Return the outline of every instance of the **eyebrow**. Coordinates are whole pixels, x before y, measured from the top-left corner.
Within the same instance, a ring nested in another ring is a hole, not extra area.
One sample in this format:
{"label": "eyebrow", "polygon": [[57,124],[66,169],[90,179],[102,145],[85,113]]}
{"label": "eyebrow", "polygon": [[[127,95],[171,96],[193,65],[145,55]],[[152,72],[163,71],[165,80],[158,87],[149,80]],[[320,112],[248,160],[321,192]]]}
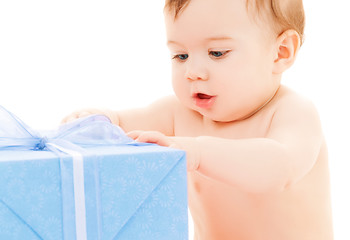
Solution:
{"label": "eyebrow", "polygon": [[[229,40],[233,41],[234,39],[232,37],[226,36],[216,36],[218,37],[214,36],[216,37],[210,37],[203,40],[207,42],[214,41],[229,41],[227,40],[231,41]],[[167,42],[168,46],[169,44],[173,44],[180,45],[179,43],[175,41],[170,40],[168,41]]]}
{"label": "eyebrow", "polygon": [[169,40],[167,41],[167,45],[172,44],[179,45],[179,43],[175,41]]}
{"label": "eyebrow", "polygon": [[214,41],[229,40],[235,40],[231,37],[227,36],[220,36],[216,37],[212,37],[204,39],[207,41]]}

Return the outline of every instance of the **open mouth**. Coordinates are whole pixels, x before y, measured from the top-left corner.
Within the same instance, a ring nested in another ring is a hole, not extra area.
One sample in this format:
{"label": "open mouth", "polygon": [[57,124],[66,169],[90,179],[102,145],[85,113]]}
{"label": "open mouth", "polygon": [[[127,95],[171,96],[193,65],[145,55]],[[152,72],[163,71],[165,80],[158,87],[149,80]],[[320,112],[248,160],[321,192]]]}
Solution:
{"label": "open mouth", "polygon": [[216,96],[206,94],[202,93],[196,93],[192,95],[195,101],[195,103],[198,107],[203,108],[207,108],[205,109],[211,108],[215,101]]}
{"label": "open mouth", "polygon": [[196,98],[201,99],[209,99],[213,97],[214,96],[212,96],[205,94],[201,93],[197,93],[196,96]]}

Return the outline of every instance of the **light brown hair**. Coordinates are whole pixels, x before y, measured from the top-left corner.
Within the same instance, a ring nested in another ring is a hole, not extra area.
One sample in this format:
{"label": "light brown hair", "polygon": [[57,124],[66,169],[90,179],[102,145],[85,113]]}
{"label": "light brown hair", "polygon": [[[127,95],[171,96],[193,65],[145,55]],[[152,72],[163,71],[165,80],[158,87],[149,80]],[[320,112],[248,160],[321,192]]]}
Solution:
{"label": "light brown hair", "polygon": [[[304,39],[305,16],[304,11],[303,4],[302,0],[246,0],[247,10],[252,6],[253,6],[259,16],[263,16],[267,17],[272,20],[273,24],[273,30],[278,34],[280,34],[286,30],[290,29],[294,29],[299,35],[302,43]],[[165,9],[174,14],[175,20],[179,14],[184,10],[191,0],[165,0]]]}

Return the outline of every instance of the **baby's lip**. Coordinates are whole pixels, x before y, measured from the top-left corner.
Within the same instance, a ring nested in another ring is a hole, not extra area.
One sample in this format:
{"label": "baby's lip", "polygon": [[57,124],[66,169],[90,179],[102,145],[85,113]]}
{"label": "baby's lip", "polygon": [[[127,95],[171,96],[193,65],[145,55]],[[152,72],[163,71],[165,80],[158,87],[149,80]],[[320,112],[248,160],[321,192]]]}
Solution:
{"label": "baby's lip", "polygon": [[199,93],[195,93],[191,96],[194,98],[199,99],[204,99],[202,100],[208,99],[212,99],[210,98],[215,97],[214,95],[210,95],[203,93],[197,92]]}
{"label": "baby's lip", "polygon": [[215,102],[216,96],[214,95],[210,95],[203,93],[197,92],[199,93],[194,93],[192,96],[195,102],[196,106],[200,107],[201,108],[208,109],[212,107]]}

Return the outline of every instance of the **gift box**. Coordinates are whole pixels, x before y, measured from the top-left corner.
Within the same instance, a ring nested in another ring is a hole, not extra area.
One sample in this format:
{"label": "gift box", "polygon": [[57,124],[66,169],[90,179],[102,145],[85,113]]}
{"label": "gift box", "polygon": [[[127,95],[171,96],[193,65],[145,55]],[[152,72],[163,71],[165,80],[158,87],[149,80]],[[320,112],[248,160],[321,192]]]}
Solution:
{"label": "gift box", "polygon": [[[99,126],[104,125],[102,131],[92,130],[85,120],[61,131],[52,138],[36,135],[12,115],[10,115],[12,128],[9,138],[1,135],[9,135],[9,128],[0,129],[0,239],[42,239],[46,240],[55,239],[90,239],[94,240],[103,239],[126,239],[130,240],[143,239],[188,239],[187,198],[187,186],[185,152],[150,144],[138,144],[131,141],[124,136],[121,142],[120,136],[113,136],[114,126],[104,121],[97,121]],[[108,137],[102,136],[96,132],[106,132]],[[24,128],[27,135],[18,136]],[[88,136],[95,135],[89,141],[83,140]],[[0,115],[0,120],[4,121],[4,114]],[[18,123],[13,123],[14,118]]]}

